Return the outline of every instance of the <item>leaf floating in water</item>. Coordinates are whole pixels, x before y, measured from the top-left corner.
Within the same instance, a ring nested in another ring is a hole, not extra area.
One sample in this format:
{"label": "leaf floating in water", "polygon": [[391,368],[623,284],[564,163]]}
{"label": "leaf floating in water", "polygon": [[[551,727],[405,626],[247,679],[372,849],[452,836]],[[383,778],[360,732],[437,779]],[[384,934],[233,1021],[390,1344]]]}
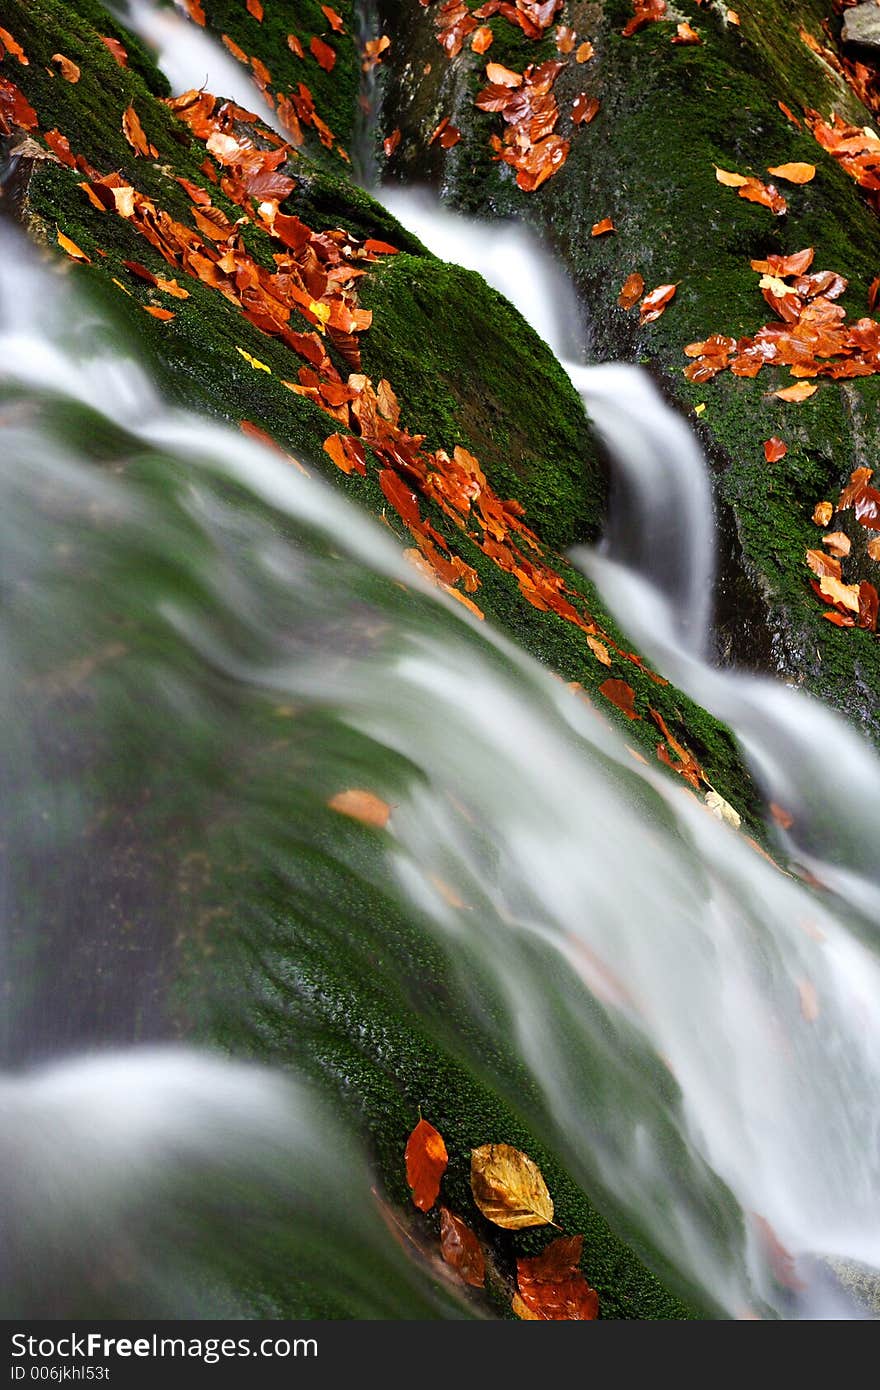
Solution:
{"label": "leaf floating in water", "polygon": [[482,1288],[485,1284],[485,1259],[482,1248],[476,1236],[462,1219],[444,1207],[440,1207],[441,1223],[441,1251],[444,1261],[456,1271],[465,1283],[473,1287]]}
{"label": "leaf floating in water", "polygon": [[439,1194],[441,1180],[448,1165],[448,1156],[446,1146],[442,1136],[436,1128],[421,1118],[410,1135],[405,1150],[406,1174],[414,1205],[422,1211],[427,1211],[432,1208]]}
{"label": "leaf floating in water", "polygon": [[363,789],[348,789],[335,794],[327,803],[330,809],[370,826],[384,829],[390,817],[391,806],[374,793]]}
{"label": "leaf floating in water", "polygon": [[553,1203],[539,1168],[528,1156],[507,1143],[483,1145],[471,1152],[471,1187],[476,1204],[486,1218],[505,1229],[519,1229],[553,1223]]}
{"label": "leaf floating in water", "polygon": [[519,1297],[533,1319],[548,1320],[596,1320],[599,1312],[598,1294],[589,1284],[579,1268],[583,1244],[583,1235],[562,1237],[550,1243],[539,1256],[517,1259],[517,1277]]}
{"label": "leaf floating in water", "polygon": [[634,707],[635,693],[632,687],[623,680],[615,679],[608,679],[599,688],[599,692],[625,714],[632,721],[640,718]]}

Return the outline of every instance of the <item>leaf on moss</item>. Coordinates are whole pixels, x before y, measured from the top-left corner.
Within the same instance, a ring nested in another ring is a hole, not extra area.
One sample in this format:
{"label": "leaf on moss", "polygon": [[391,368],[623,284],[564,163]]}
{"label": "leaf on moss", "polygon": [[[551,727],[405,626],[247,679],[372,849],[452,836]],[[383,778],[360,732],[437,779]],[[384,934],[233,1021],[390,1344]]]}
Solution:
{"label": "leaf on moss", "polygon": [[382,829],[387,825],[391,811],[390,805],[372,792],[362,789],[347,789],[334,794],[327,803],[329,808],[338,813],[359,821],[363,824]]}
{"label": "leaf on moss", "polygon": [[406,1174],[414,1205],[422,1211],[429,1211],[433,1206],[439,1193],[441,1181],[448,1165],[448,1153],[442,1136],[436,1128],[424,1119],[420,1119],[410,1135],[405,1150]]}
{"label": "leaf on moss", "polygon": [[478,1288],[484,1287],[486,1274],[485,1259],[481,1245],[475,1234],[460,1217],[445,1208],[440,1207],[441,1229],[440,1236],[442,1257],[459,1275],[466,1284]]}
{"label": "leaf on moss", "polygon": [[485,1217],[505,1229],[519,1229],[553,1223],[553,1202],[539,1168],[528,1156],[507,1143],[483,1145],[471,1152],[471,1186],[475,1202]]}

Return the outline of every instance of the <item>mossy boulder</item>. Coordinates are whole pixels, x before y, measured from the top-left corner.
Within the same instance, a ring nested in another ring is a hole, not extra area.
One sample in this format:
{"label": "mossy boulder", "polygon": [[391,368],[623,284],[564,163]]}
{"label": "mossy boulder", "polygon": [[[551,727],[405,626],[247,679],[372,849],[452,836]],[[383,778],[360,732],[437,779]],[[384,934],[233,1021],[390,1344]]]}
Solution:
{"label": "mossy boulder", "polygon": [[[749,260],[815,246],[815,268],[837,270],[850,281],[843,303],[851,320],[867,314],[869,288],[877,273],[880,226],[859,188],[802,124],[805,107],[864,126],[874,118],[828,60],[803,41],[802,29],[833,52],[824,0],[792,6],[780,0],[755,0],[731,23],[725,5],[701,6],[686,0],[628,39],[621,32],[634,11],[628,0],[566,4],[553,19],[592,41],[594,56],[579,64],[572,54],[553,88],[562,113],[557,129],[572,144],[564,167],[533,193],[520,191],[510,168],[494,160],[489,137],[502,131],[501,119],[473,107],[489,58],[518,70],[557,54],[553,26],[541,41],[530,40],[500,15],[484,21],[495,34],[491,49],[480,58],[467,47],[451,63],[436,42],[433,11],[382,0],[381,21],[395,36],[384,83],[377,141],[399,127],[401,142],[388,160],[377,142],[376,156],[388,181],[433,181],[444,199],[469,213],[520,218],[536,227],[568,267],[583,309],[585,359],[642,361],[701,436],[713,471],[722,540],[716,635],[721,659],[775,672],[828,700],[877,740],[880,730],[876,692],[880,678],[880,646],[876,632],[833,628],[809,586],[803,552],[820,541],[811,517],[816,501],[835,498],[853,467],[875,465],[880,377],[823,383],[815,397],[797,406],[776,400],[771,392],[791,380],[784,368],[767,368],[751,381],[724,374],[701,386],[684,380],[685,345],[717,332],[737,337],[753,333],[771,318]],[[783,185],[789,212],[780,218],[717,183],[713,166],[768,180],[768,167],[796,161],[816,164],[816,178],[804,186]],[[677,283],[676,297],[661,318],[644,326],[616,303],[622,282],[638,270],[647,284]],[[448,152],[427,140],[440,117],[451,114],[464,138]],[[602,103],[592,123],[578,127],[571,120],[572,99],[583,91]],[[778,463],[766,464],[762,444],[774,434],[788,443],[788,454]],[[698,29],[700,44],[676,45],[670,41],[682,19]],[[613,217],[616,233],[593,238],[592,225]],[[783,102],[801,123],[795,126],[778,105]],[[880,579],[869,565],[861,577]]]}

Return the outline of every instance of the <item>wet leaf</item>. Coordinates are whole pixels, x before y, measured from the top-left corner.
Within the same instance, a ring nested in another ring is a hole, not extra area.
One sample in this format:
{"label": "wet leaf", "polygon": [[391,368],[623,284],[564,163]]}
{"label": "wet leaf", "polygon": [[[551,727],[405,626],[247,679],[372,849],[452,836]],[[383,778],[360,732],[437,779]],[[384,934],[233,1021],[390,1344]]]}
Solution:
{"label": "wet leaf", "polygon": [[236,349],[243,358],[256,370],[260,370],[265,372],[271,374],[271,368],[253,356],[246,350],[236,345]]}
{"label": "wet leaf", "polygon": [[491,61],[486,64],[486,75],[490,83],[510,89],[521,87],[523,80],[523,76],[499,63]]}
{"label": "wet leaf", "polygon": [[794,824],[794,819],[792,815],[782,807],[774,802],[770,802],[769,809],[772,817],[776,824],[780,826],[783,830],[788,830]]}
{"label": "wet leaf", "polygon": [[23,49],[14,37],[4,28],[0,27],[0,59],[1,61],[7,52],[23,66],[29,66],[29,61]]}
{"label": "wet leaf", "polygon": [[599,686],[599,692],[625,714],[629,719],[633,720],[641,718],[635,710],[635,693],[632,687],[623,680],[615,679],[609,679]]}
{"label": "wet leaf", "polygon": [[462,1219],[444,1207],[440,1207],[441,1223],[441,1251],[444,1261],[456,1271],[465,1283],[473,1287],[482,1288],[485,1284],[485,1260],[482,1248],[476,1236]]}
{"label": "wet leaf", "polygon": [[372,827],[383,828],[387,825],[391,811],[390,805],[372,792],[362,789],[347,789],[336,793],[327,803],[328,807],[334,811]]}
{"label": "wet leaf", "polygon": [[814,382],[800,381],[792,385],[778,390],[772,393],[776,397],[784,401],[798,403],[809,399],[818,389],[818,384]]}
{"label": "wet leaf", "polygon": [[834,557],[845,558],[849,555],[851,548],[850,538],[842,531],[828,533],[823,536],[823,544]]}
{"label": "wet leaf", "polygon": [[448,1155],[444,1140],[438,1130],[424,1119],[420,1119],[410,1135],[406,1146],[405,1157],[407,1181],[410,1188],[413,1202],[421,1211],[429,1211],[433,1206],[439,1193],[441,1181],[448,1165]]}
{"label": "wet leaf", "polygon": [[677,284],[664,284],[656,287],[645,296],[640,305],[640,323],[645,324],[659,318],[676,293],[677,289]]}
{"label": "wet leaf", "polygon": [[331,436],[324,441],[323,449],[342,472],[349,474],[357,472],[366,477],[365,451],[362,443],[353,437],[336,434]]}
{"label": "wet leaf", "polygon": [[788,447],[783,440],[776,436],[773,436],[764,442],[764,451],[766,462],[776,462],[785,457],[788,451]]}
{"label": "wet leaf", "polygon": [[579,1235],[572,1237],[562,1237],[550,1243],[539,1256],[517,1259],[517,1278],[519,1299],[533,1317],[542,1320],[596,1320],[599,1312],[598,1294],[590,1286],[579,1268],[584,1238]]}
{"label": "wet leaf", "polygon": [[144,306],[145,312],[149,314],[153,317],[161,321],[167,321],[172,319],[176,316],[174,312],[157,306],[148,305]]}
{"label": "wet leaf", "polygon": [[576,41],[577,36],[575,30],[566,25],[559,25],[555,32],[555,37],[557,50],[561,53],[567,54],[573,51]]}
{"label": "wet leaf", "polygon": [[439,141],[441,148],[446,149],[452,148],[461,140],[461,133],[459,129],[451,124],[447,124],[445,128],[440,134]]}
{"label": "wet leaf", "polygon": [[880,561],[880,538],[876,538],[869,541],[867,545],[867,553],[870,558],[875,561]]}
{"label": "wet leaf", "polygon": [[81,74],[81,70],[77,65],[64,55],[60,53],[56,53],[52,55],[52,62],[59,66],[61,73],[65,80],[73,84],[78,82]]}
{"label": "wet leaf", "polygon": [[122,68],[127,67],[127,60],[128,56],[127,51],[118,39],[103,35],[99,35],[100,40],[104,44],[115,60]]}
{"label": "wet leaf", "polygon": [[395,128],[390,135],[383,140],[383,148],[386,158],[390,158],[399,146],[402,137],[400,128]]}
{"label": "wet leaf", "polygon": [[157,151],[148,141],[134,107],[130,104],[122,115],[122,130],[127,141],[137,155],[157,157]]}
{"label": "wet leaf", "polygon": [[833,505],[828,501],[823,501],[816,504],[811,518],[816,525],[825,527],[831,519],[834,511]]}
{"label": "wet leaf", "polygon": [[618,305],[625,310],[633,308],[643,295],[644,289],[644,280],[641,274],[637,272],[633,272],[628,276],[620,290],[617,301]]}
{"label": "wet leaf", "polygon": [[331,72],[336,62],[336,51],[319,37],[311,37],[309,46],[312,54],[324,71]]}
{"label": "wet leaf", "polygon": [[474,32],[471,39],[471,47],[473,51],[480,55],[484,54],[489,48],[493,41],[493,31],[487,26],[480,26]]}
{"label": "wet leaf", "polygon": [[839,560],[832,555],[828,555],[823,551],[816,549],[808,549],[805,554],[806,563],[813,572],[820,578],[829,575],[838,580],[841,579],[841,568]]}
{"label": "wet leaf", "polygon": [[740,187],[748,184],[748,178],[739,174],[721,169],[717,166],[713,166],[715,169],[715,173],[717,181],[725,186],[732,187]]}
{"label": "wet leaf", "polygon": [[773,175],[793,184],[802,185],[812,181],[816,173],[816,168],[813,164],[798,162],[794,162],[768,168],[768,172]]}
{"label": "wet leaf", "polygon": [[595,637],[587,636],[587,642],[589,647],[595,657],[604,665],[610,667],[612,663],[612,659],[606,646]]}
{"label": "wet leaf", "polygon": [[705,804],[714,816],[735,828],[739,828],[741,821],[739,814],[718,792],[713,789],[706,794]]}
{"label": "wet leaf", "polygon": [[72,259],[90,264],[90,257],[77,246],[72,240],[59,230],[57,232],[57,240],[59,245]]}
{"label": "wet leaf", "polygon": [[833,575],[825,574],[819,579],[819,590],[822,595],[841,607],[859,615],[861,606],[860,585],[846,585]]}
{"label": "wet leaf", "polygon": [[514,1292],[511,1302],[511,1307],[516,1316],[522,1320],[543,1320],[540,1314],[532,1310],[524,1301],[518,1292]]}
{"label": "wet leaf", "polygon": [[328,21],[333,31],[337,33],[344,33],[345,30],[343,18],[334,10],[329,5],[321,4],[320,8]]}
{"label": "wet leaf", "polygon": [[581,93],[574,100],[572,108],[572,119],[575,124],[588,124],[594,119],[600,108],[601,103],[596,97]]}
{"label": "wet leaf", "polygon": [[482,1214],[495,1224],[505,1229],[519,1229],[553,1223],[553,1203],[539,1168],[528,1156],[507,1143],[483,1145],[471,1152],[471,1186],[475,1202]]}
{"label": "wet leaf", "polygon": [[594,224],[591,229],[591,236],[596,237],[616,231],[612,218],[605,218]]}
{"label": "wet leaf", "polygon": [[681,45],[697,45],[703,42],[698,32],[686,21],[678,24],[676,34],[672,36],[671,43]]}
{"label": "wet leaf", "polygon": [[578,47],[575,53],[575,59],[578,64],[582,64],[590,60],[594,55],[594,49],[591,41],[584,41]]}

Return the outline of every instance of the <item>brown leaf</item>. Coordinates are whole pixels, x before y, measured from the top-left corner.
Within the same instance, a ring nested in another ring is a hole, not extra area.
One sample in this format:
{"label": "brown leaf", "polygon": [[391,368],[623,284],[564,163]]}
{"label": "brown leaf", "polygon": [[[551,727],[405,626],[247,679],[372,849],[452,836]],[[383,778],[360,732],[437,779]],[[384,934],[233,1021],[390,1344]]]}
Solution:
{"label": "brown leaf", "polygon": [[568,26],[560,25],[555,32],[555,37],[557,50],[561,53],[567,54],[571,52],[574,48],[577,36],[575,30]]}
{"label": "brown leaf", "polygon": [[410,1135],[406,1146],[405,1157],[407,1181],[411,1191],[413,1203],[422,1211],[429,1211],[433,1206],[439,1193],[440,1183],[448,1165],[448,1156],[445,1143],[439,1131],[424,1119],[420,1119]]}
{"label": "brown leaf", "polygon": [[344,33],[345,31],[343,18],[328,5],[321,4],[320,8],[327,19],[333,31],[337,33]]}
{"label": "brown leaf", "polygon": [[625,714],[629,719],[634,720],[640,718],[634,707],[635,693],[632,687],[622,680],[616,679],[607,679],[599,688],[599,692]]}
{"label": "brown leaf", "polygon": [[575,124],[588,124],[594,119],[600,108],[601,103],[596,97],[581,93],[574,100],[572,108],[572,119]]}
{"label": "brown leaf", "polygon": [[807,549],[806,554],[806,562],[811,570],[820,578],[830,575],[837,580],[841,580],[841,568],[839,560],[817,549]]}
{"label": "brown leaf", "polygon": [[828,501],[822,501],[816,504],[812,517],[813,522],[817,525],[822,527],[826,526],[831,519],[834,511],[833,505]]}
{"label": "brown leaf", "polygon": [[128,56],[127,51],[119,40],[115,38],[103,35],[99,35],[100,40],[104,44],[115,60],[122,67],[127,67],[127,60]]}
{"label": "brown leaf", "polygon": [[442,149],[449,149],[455,146],[461,140],[461,133],[459,129],[451,124],[447,124],[445,128],[441,133],[439,137],[439,143]]}
{"label": "brown leaf", "polygon": [[591,231],[591,236],[596,237],[616,231],[612,218],[605,218],[592,226]]}
{"label": "brown leaf", "polygon": [[52,62],[57,63],[64,79],[72,84],[78,82],[81,74],[81,70],[77,65],[64,55],[60,53],[56,53],[52,55]]}
{"label": "brown leaf", "polygon": [[582,1253],[583,1237],[579,1235],[572,1237],[562,1237],[554,1241],[537,1257],[517,1259],[517,1279],[520,1298],[535,1318],[543,1320],[594,1320],[598,1317],[599,1307],[598,1294],[590,1286],[578,1267]]}
{"label": "brown leaf", "polygon": [[778,436],[773,436],[764,442],[764,448],[765,458],[767,462],[775,462],[784,458],[788,451],[787,446]]}
{"label": "brown leaf", "polygon": [[524,1301],[518,1292],[514,1292],[511,1302],[511,1307],[516,1316],[522,1320],[543,1320],[540,1314],[533,1311]]}
{"label": "brown leaf", "polygon": [[465,1283],[473,1287],[482,1288],[485,1284],[485,1260],[482,1248],[476,1236],[462,1219],[444,1207],[440,1207],[441,1223],[441,1251],[444,1261],[456,1271]]}
{"label": "brown leaf", "polygon": [[122,115],[122,128],[124,136],[137,155],[157,157],[157,151],[148,141],[134,107],[130,104]]}
{"label": "brown leaf", "polygon": [[784,830],[788,830],[794,822],[793,816],[787,811],[776,803],[771,801],[769,807],[773,820]]}
{"label": "brown leaf", "polygon": [[644,289],[644,280],[640,273],[634,272],[628,276],[623,285],[618,296],[617,302],[620,307],[626,310],[633,308],[643,295]]}
{"label": "brown leaf", "polygon": [[591,41],[584,41],[578,47],[575,53],[575,59],[578,64],[582,64],[590,60],[594,55],[594,49]]}
{"label": "brown leaf", "polygon": [[816,173],[816,168],[813,164],[798,162],[794,162],[768,168],[768,172],[793,184],[802,185],[812,181]]}
{"label": "brown leaf", "polygon": [[784,401],[797,403],[802,402],[814,395],[818,388],[818,384],[814,382],[799,381],[792,385],[775,391],[771,394]]}
{"label": "brown leaf", "polygon": [[471,47],[473,51],[480,55],[484,54],[492,44],[494,36],[490,27],[485,25],[477,28],[474,32],[471,39]]}
{"label": "brown leaf", "polygon": [[703,42],[698,32],[686,21],[678,24],[676,33],[671,40],[672,44],[687,45],[697,45]]}
{"label": "brown leaf", "polygon": [[587,642],[596,659],[609,668],[613,662],[606,646],[596,638],[591,636],[587,636]]}
{"label": "brown leaf", "polygon": [[330,809],[373,827],[383,828],[387,825],[392,807],[374,793],[361,789],[348,789],[339,792],[329,799],[327,804]]}
{"label": "brown leaf", "polygon": [[149,314],[153,317],[161,321],[167,321],[172,319],[176,316],[174,312],[157,306],[148,305],[144,306],[145,312]]}
{"label": "brown leaf", "polygon": [[880,538],[876,538],[869,541],[867,545],[867,552],[869,557],[875,561],[880,561]]}
{"label": "brown leaf", "polygon": [[553,1223],[553,1203],[539,1168],[528,1156],[510,1145],[502,1143],[484,1145],[471,1152],[471,1187],[476,1204],[486,1218],[505,1229],[519,1229]]}
{"label": "brown leaf", "polygon": [[386,158],[391,158],[398,147],[402,138],[400,128],[395,128],[390,135],[383,140],[383,147]]}

